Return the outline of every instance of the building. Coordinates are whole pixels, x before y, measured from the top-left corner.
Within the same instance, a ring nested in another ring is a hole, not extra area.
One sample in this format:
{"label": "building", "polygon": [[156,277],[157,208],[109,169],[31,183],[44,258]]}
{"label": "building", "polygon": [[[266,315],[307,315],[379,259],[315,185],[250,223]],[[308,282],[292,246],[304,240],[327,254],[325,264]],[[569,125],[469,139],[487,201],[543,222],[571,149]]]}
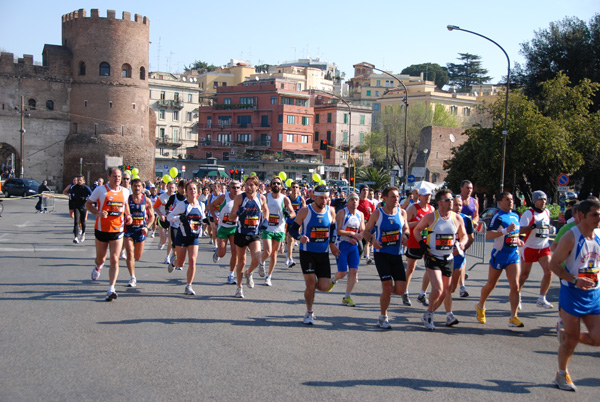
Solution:
{"label": "building", "polygon": [[[25,176],[41,180],[46,178],[51,185],[60,189],[81,171],[89,181],[106,175],[106,168],[126,164],[139,168],[141,177],[149,178],[154,176],[154,112],[149,107],[147,70],[149,46],[149,20],[141,15],[122,12],[122,19],[117,19],[115,11],[108,9],[106,18],[100,17],[98,9],[92,9],[89,17],[83,8],[62,16],[62,45],[45,45],[42,66],[34,66],[33,57],[28,55],[14,64],[12,53],[2,53],[0,69],[0,102],[3,106],[0,125],[2,148],[17,154],[17,162],[23,155]],[[24,118],[23,147],[19,130],[21,98],[25,99],[28,118]]]}
{"label": "building", "polygon": [[234,86],[242,83],[255,72],[255,68],[251,66],[250,62],[241,60],[231,59],[228,64],[215,70],[203,72],[196,76],[192,75],[195,80],[197,80],[200,92],[200,104],[210,105],[217,93],[217,87]]}
{"label": "building", "polygon": [[447,175],[447,171],[444,168],[448,166],[448,162],[452,156],[452,148],[456,148],[465,143],[468,138],[464,133],[462,128],[429,126],[422,129],[418,153],[415,162],[409,170],[410,174],[414,175],[417,181],[424,180],[436,183],[443,181]]}

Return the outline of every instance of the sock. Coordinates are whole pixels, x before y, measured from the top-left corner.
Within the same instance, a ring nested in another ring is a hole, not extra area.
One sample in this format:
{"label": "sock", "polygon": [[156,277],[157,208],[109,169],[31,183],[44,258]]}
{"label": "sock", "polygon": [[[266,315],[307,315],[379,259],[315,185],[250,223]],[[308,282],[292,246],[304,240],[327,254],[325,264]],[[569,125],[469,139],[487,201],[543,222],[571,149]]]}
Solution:
{"label": "sock", "polygon": [[100,271],[103,267],[104,265],[105,264],[100,264],[102,265],[96,266],[96,270]]}
{"label": "sock", "polygon": [[272,276],[267,274],[266,277],[266,279],[270,279],[271,277]]}
{"label": "sock", "polygon": [[422,290],[421,290],[420,294],[421,296],[425,295],[426,292]]}
{"label": "sock", "polygon": [[450,312],[447,312],[446,315],[448,317],[452,314],[451,310]]}
{"label": "sock", "polygon": [[136,279],[135,275],[133,275],[132,274],[131,279]]}
{"label": "sock", "polygon": [[567,370],[563,370],[560,369],[559,368],[558,373],[564,376],[567,374]]}
{"label": "sock", "polygon": [[114,285],[110,285],[108,289],[108,293],[114,293],[115,291],[115,287]]}
{"label": "sock", "polygon": [[403,294],[408,296],[409,294],[409,292],[408,291],[404,291],[406,292]]}
{"label": "sock", "polygon": [[345,295],[346,298],[350,296],[350,293],[346,292]]}
{"label": "sock", "polygon": [[539,295],[538,299],[539,298],[541,300],[545,300],[546,299],[545,295]]}

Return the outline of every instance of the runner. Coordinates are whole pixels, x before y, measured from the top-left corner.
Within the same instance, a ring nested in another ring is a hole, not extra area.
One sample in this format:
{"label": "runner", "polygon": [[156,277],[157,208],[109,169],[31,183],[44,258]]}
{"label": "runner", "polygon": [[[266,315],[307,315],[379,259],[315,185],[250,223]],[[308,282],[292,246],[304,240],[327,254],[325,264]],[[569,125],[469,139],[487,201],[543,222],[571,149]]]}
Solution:
{"label": "runner", "polygon": [[[437,191],[435,198],[438,210],[423,217],[414,229],[415,238],[421,246],[425,253],[424,258],[427,271],[432,287],[428,309],[423,315],[421,319],[426,329],[435,330],[434,319],[434,314],[438,307],[443,303],[448,290],[453,272],[453,253],[455,249],[462,254],[468,239],[462,217],[452,210],[454,197],[449,189]],[[420,235],[425,229],[427,234],[427,241]],[[452,325],[458,323],[457,319]]]}
{"label": "runner", "polygon": [[[558,369],[553,383],[561,390],[576,391],[576,387],[572,381],[568,367],[575,348],[578,343],[594,346],[600,346],[600,232],[598,228],[600,224],[600,202],[588,199],[580,202],[577,211],[572,213],[579,216],[579,223],[565,234],[559,242],[549,264],[550,270],[561,279],[561,283],[559,299],[560,311],[564,329],[559,332]],[[589,331],[581,331],[581,321]]]}
{"label": "runner", "polygon": [[[410,234],[407,245],[406,257],[407,261],[406,278],[406,291],[402,296],[403,304],[410,307],[412,304],[410,299],[408,290],[412,276],[416,268],[417,261],[423,258],[424,253],[415,237],[414,229],[422,218],[428,214],[434,212],[434,208],[430,203],[432,193],[430,189],[422,186],[418,191],[418,201],[410,205],[406,211],[408,223],[410,230]],[[417,299],[421,303],[427,307],[429,302],[426,292],[429,282],[428,272],[426,269],[423,275],[421,291]]]}
{"label": "runner", "polygon": [[119,256],[123,242],[124,224],[132,222],[128,204],[129,191],[120,186],[121,178],[121,171],[117,168],[109,168],[108,173],[108,183],[101,187],[97,187],[86,202],[86,207],[89,212],[96,215],[95,231],[96,243],[96,250],[95,267],[92,271],[91,280],[97,280],[104,266],[107,254],[110,246],[109,286],[105,300],[110,302],[118,297],[115,286],[119,271]]}
{"label": "runner", "polygon": [[358,281],[357,275],[360,258],[359,244],[362,244],[362,234],[365,228],[364,216],[361,212],[357,210],[359,198],[357,194],[353,192],[350,196],[346,207],[338,211],[336,215],[337,238],[338,240],[337,245],[339,249],[339,256],[337,260],[337,272],[334,277],[333,284],[345,277],[349,270],[345,296],[342,300],[342,304],[352,307],[356,306],[355,302],[351,299],[351,294],[355,285]]}
{"label": "runner", "polygon": [[170,274],[174,269],[181,270],[183,266],[171,264],[177,256],[177,250],[175,246],[175,242],[180,224],[179,220],[172,221],[169,217],[170,214],[178,204],[185,201],[186,197],[185,184],[186,184],[184,180],[180,180],[177,184],[177,190],[169,198],[165,205],[166,214],[170,224],[169,233],[169,240],[168,238],[169,246],[167,252],[167,256],[165,260],[168,265],[167,269]]}
{"label": "runner", "polygon": [[171,212],[168,216],[172,228],[177,221],[177,233],[174,244],[177,249],[176,257],[169,265],[169,272],[172,272],[174,266],[181,270],[185,262],[186,254],[188,258],[187,282],[184,293],[187,295],[195,295],[192,285],[196,270],[196,262],[198,253],[199,243],[198,237],[201,231],[201,223],[205,215],[204,205],[199,203],[197,199],[198,193],[197,185],[191,181],[185,186],[186,198],[183,202],[178,202]]}
{"label": "runner", "polygon": [[126,224],[125,229],[124,238],[125,248],[127,252],[127,265],[130,275],[130,280],[127,287],[137,287],[137,280],[135,274],[135,262],[140,260],[143,253],[146,237],[148,233],[148,227],[151,226],[154,220],[154,213],[151,201],[143,192],[143,183],[139,178],[132,180],[131,185],[132,193],[128,199],[129,208],[132,218],[131,224]]}
{"label": "runner", "polygon": [[158,222],[160,242],[158,246],[159,250],[163,250],[167,245],[167,254],[163,263],[168,264],[171,251],[171,242],[169,241],[170,235],[170,224],[167,218],[167,214],[166,205],[171,196],[174,194],[176,188],[175,183],[171,181],[167,185],[167,191],[158,196],[158,197],[154,204],[154,209],[158,216]]}
{"label": "runner", "polygon": [[85,184],[85,179],[81,174],[76,177],[76,184],[72,186],[69,193],[74,213],[74,221],[73,232],[74,234],[73,243],[77,244],[85,241],[86,222],[87,218],[86,201],[92,193],[91,189]]}
{"label": "runner", "polygon": [[[368,195],[370,190],[367,185],[361,185],[360,192],[358,210],[363,213],[366,222],[370,219],[370,215],[375,209],[373,203],[368,199]],[[373,264],[373,260],[371,257],[370,252],[372,244],[369,242],[370,237],[363,237],[364,256],[367,261],[367,265]]]}
{"label": "runner", "polygon": [[[290,193],[289,198],[293,208],[296,215],[300,209],[306,207],[306,203],[304,198],[301,194],[298,182],[292,181],[290,188]],[[291,225],[295,220],[287,217],[286,224],[287,222],[286,245],[286,265],[290,268],[296,265],[293,259],[293,252],[295,240],[289,233],[289,229]]]}
{"label": "runner", "polygon": [[[155,185],[150,188],[150,193],[149,197],[152,205],[154,205],[156,202],[158,198],[158,189]],[[152,222],[152,224],[150,228],[150,237],[154,239],[157,226],[158,219],[158,215],[155,210],[154,213],[154,218]]]}
{"label": "runner", "polygon": [[486,324],[486,314],[485,302],[498,282],[503,269],[509,282],[510,290],[509,296],[511,317],[509,321],[509,327],[525,327],[517,315],[519,296],[520,259],[517,247],[523,246],[523,242],[519,238],[519,218],[517,214],[511,211],[513,206],[513,195],[507,192],[502,192],[496,197],[500,210],[493,217],[486,235],[486,239],[495,239],[491,255],[487,283],[481,290],[480,300],[476,307],[478,322]]}
{"label": "runner", "polygon": [[63,191],[63,195],[67,195],[68,197],[68,205],[70,217],[72,219],[74,219],[74,209],[71,192],[72,187],[76,185],[77,183],[77,177],[76,175],[73,179],[72,183],[66,186]]}
{"label": "runner", "polygon": [[213,262],[217,263],[221,258],[225,256],[227,249],[227,243],[229,243],[231,253],[230,264],[230,270],[227,279],[227,284],[236,284],[236,279],[234,274],[237,263],[237,248],[234,243],[234,237],[237,225],[237,219],[232,221],[229,218],[234,202],[235,197],[241,193],[241,185],[239,181],[235,180],[229,184],[229,192],[222,194],[218,197],[209,205],[212,210],[212,214],[215,218],[215,222],[218,226],[217,235],[217,249],[213,255]]}
{"label": "runner", "polygon": [[[387,312],[391,299],[391,294],[403,295],[406,289],[406,275],[402,259],[402,246],[407,244],[410,231],[407,222],[406,212],[399,207],[399,195],[398,188],[394,186],[388,186],[383,191],[383,199],[385,206],[379,208],[372,213],[363,232],[363,237],[372,238],[374,247],[375,263],[382,285],[382,292],[380,298],[380,314],[377,325],[384,329],[391,329]],[[370,234],[374,228],[374,235]]]}
{"label": "runner", "polygon": [[[465,215],[470,217],[473,227],[477,227],[479,220],[479,201],[475,198],[471,197],[474,188],[472,182],[468,180],[462,180],[460,189],[461,193],[460,195],[463,206],[461,212]],[[466,270],[462,270],[459,282],[459,291],[460,297],[468,297],[469,295],[465,285],[465,280],[468,276]]]}
{"label": "runner", "polygon": [[[285,239],[286,231],[286,218],[294,219],[296,214],[292,205],[288,197],[282,193],[283,183],[279,177],[275,175],[270,184],[271,191],[267,193],[266,198],[269,212],[267,228],[262,232],[263,250],[259,266],[259,275],[265,278],[265,285],[272,286],[271,278],[277,261],[277,255],[279,251],[280,245]],[[270,257],[268,270],[265,275],[265,261]]]}
{"label": "runner", "polygon": [[[532,197],[533,206],[522,214],[520,221],[520,234],[524,235],[524,247],[521,253],[522,265],[519,287],[521,290],[529,276],[533,263],[538,261],[543,270],[543,275],[540,286],[540,291],[538,299],[536,303],[537,307],[549,309],[553,308],[553,305],[547,301],[546,296],[550,288],[552,280],[552,274],[549,267],[551,253],[549,241],[550,217],[550,212],[545,207],[547,200],[546,194],[542,191],[534,191]],[[519,293],[519,310],[521,307],[521,296]]]}
{"label": "runner", "polygon": [[[249,176],[245,182],[245,191],[235,197],[234,202],[229,218],[233,222],[239,215],[234,241],[237,248],[238,261],[236,266],[237,286],[235,297],[244,299],[242,280],[245,275],[248,288],[254,288],[252,274],[253,270],[257,267],[260,261],[260,241],[259,231],[261,222],[264,218],[270,216],[265,197],[257,193],[259,182],[257,176]],[[250,267],[244,272],[246,261],[246,248],[250,249],[251,261]]]}
{"label": "runner", "polygon": [[[127,190],[131,193],[131,177],[130,173],[124,172],[123,171],[121,186]],[[123,247],[121,251],[121,253],[120,258],[126,260],[127,258],[125,247]]]}
{"label": "runner", "polygon": [[333,233],[335,225],[335,216],[333,210],[327,203],[329,199],[329,193],[326,186],[320,185],[314,189],[314,202],[300,210],[290,228],[290,235],[300,242],[300,262],[305,282],[304,296],[307,309],[303,322],[307,325],[313,325],[315,318],[313,308],[315,289],[328,293],[333,287],[331,280],[331,270],[329,256],[329,245],[335,257],[339,255],[339,251],[333,242],[334,238]]}

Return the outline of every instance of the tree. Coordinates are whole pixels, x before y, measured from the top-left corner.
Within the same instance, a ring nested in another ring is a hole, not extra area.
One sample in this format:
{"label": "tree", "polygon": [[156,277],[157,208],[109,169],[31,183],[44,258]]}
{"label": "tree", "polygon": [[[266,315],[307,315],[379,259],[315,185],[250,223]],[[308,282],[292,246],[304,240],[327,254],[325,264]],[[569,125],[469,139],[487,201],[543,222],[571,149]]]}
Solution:
{"label": "tree", "polygon": [[218,67],[211,64],[210,65],[207,63],[203,61],[196,60],[195,62],[184,68],[186,70],[184,71],[196,70],[206,72],[213,71],[217,69]]}
{"label": "tree", "polygon": [[481,67],[481,58],[480,56],[468,53],[459,53],[458,61],[459,59],[463,63],[447,63],[447,68],[450,80],[450,84],[458,88],[458,92],[470,92],[473,84],[482,84],[491,80],[491,77],[486,75],[489,71]]}
{"label": "tree", "polygon": [[413,76],[417,76],[423,73],[424,79],[428,81],[434,81],[437,88],[442,89],[449,81],[448,69],[445,67],[443,67],[436,63],[423,63],[421,64],[415,64],[407,67],[402,70],[400,74],[407,74]]}
{"label": "tree", "polygon": [[[525,86],[527,96],[536,97],[540,94],[541,89],[538,84],[556,77],[560,71],[570,78],[573,85],[577,85],[582,79],[587,78],[594,82],[600,82],[600,14],[596,14],[587,24],[578,18],[569,16],[561,21],[550,23],[549,28],[536,31],[533,40],[521,44],[521,53],[525,58],[525,64],[522,74],[516,76]],[[594,110],[600,110],[600,97],[596,97]]]}
{"label": "tree", "polygon": [[370,166],[365,168],[361,168],[356,171],[356,183],[362,183],[366,182],[375,183],[370,185],[376,189],[382,189],[390,184],[390,177],[389,172],[384,172],[384,168],[377,169],[377,168]]}

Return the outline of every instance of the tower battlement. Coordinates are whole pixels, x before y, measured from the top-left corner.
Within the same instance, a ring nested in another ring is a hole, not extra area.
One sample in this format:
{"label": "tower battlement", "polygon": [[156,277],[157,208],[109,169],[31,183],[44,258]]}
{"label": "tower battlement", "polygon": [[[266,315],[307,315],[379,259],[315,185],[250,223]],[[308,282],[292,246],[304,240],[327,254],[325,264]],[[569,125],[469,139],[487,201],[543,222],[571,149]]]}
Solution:
{"label": "tower battlement", "polygon": [[[62,20],[63,24],[84,19],[96,19],[117,20],[115,10],[107,10],[107,14],[106,17],[101,17],[98,9],[92,9],[89,18],[87,15],[87,11],[84,9],[79,9],[67,14],[62,15]],[[140,23],[148,26],[150,22],[148,18],[139,14],[134,14],[133,22]],[[131,12],[122,11],[122,16],[121,20],[131,22]]]}

